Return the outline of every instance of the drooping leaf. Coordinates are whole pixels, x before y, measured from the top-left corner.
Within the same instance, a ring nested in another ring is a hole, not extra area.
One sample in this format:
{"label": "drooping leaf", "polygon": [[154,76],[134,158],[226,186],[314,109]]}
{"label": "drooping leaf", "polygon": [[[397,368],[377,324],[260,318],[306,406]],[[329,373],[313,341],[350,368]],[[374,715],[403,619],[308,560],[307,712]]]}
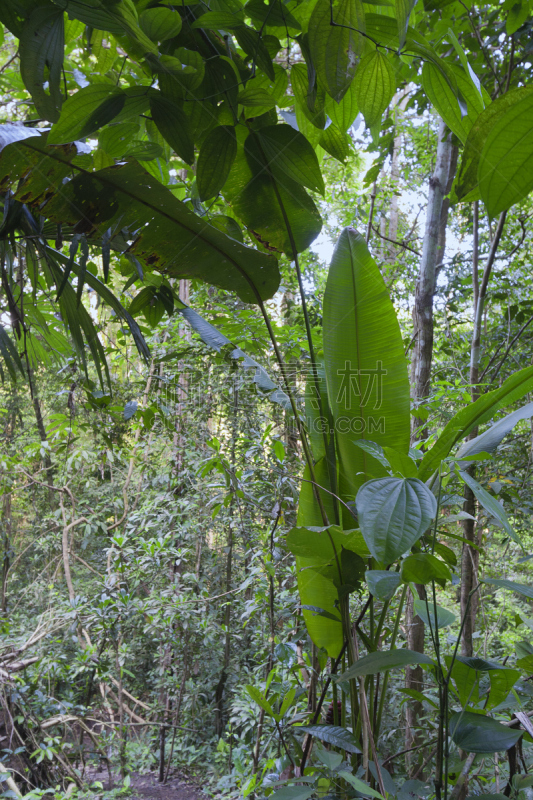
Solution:
{"label": "drooping leaf", "polygon": [[510,107],[495,121],[487,135],[479,161],[478,174],[479,189],[489,217],[493,218],[502,211],[507,209],[527,196],[533,188],[533,172],[531,165],[533,154],[533,95],[529,94]]}
{"label": "drooping leaf", "polygon": [[350,128],[356,119],[359,109],[354,88],[354,83],[353,81],[341,100],[337,102],[328,96],[325,105],[326,111],[332,122],[341,133],[346,133]]}
{"label": "drooping leaf", "polygon": [[467,752],[480,753],[492,753],[507,750],[514,745],[522,735],[522,731],[506,727],[490,717],[470,712],[456,712],[450,717],[449,727],[452,738],[456,745]]}
{"label": "drooping leaf", "polygon": [[428,553],[416,553],[407,557],[402,563],[401,577],[404,582],[412,582],[425,585],[434,580],[443,587],[447,581],[451,581],[451,574],[449,568],[441,561],[434,556]]}
{"label": "drooping leaf", "polygon": [[318,77],[325,87],[329,95],[336,101],[340,101],[348,89],[354,76],[358,60],[363,48],[365,28],[365,16],[363,6],[360,0],[318,0],[313,10],[309,24],[309,46]]}
{"label": "drooping leaf", "polygon": [[[429,626],[431,624],[435,629],[435,605],[432,603],[428,603],[428,607],[426,608],[426,602],[419,599],[414,599],[414,609],[416,613],[423,621],[425,625]],[[450,626],[455,622],[456,618],[455,614],[447,609],[437,604],[436,608],[437,610],[437,628],[440,629]],[[429,608],[429,616],[428,613],[428,609]]]}
{"label": "drooping leaf", "polygon": [[474,428],[490,419],[502,408],[520,399],[526,394],[533,389],[533,367],[528,367],[515,373],[508,378],[499,389],[486,393],[474,403],[464,408],[455,415],[446,426],[434,445],[424,456],[419,465],[419,476],[421,480],[427,480],[439,467],[441,461],[448,456],[453,446]]}
{"label": "drooping leaf", "polygon": [[497,579],[483,578],[482,582],[487,584],[496,586],[498,588],[503,588],[520,594],[530,599],[533,599],[533,587],[521,584],[505,579]]}
{"label": "drooping leaf", "polygon": [[[26,202],[40,203],[43,192],[50,196],[49,168],[60,167],[60,174],[71,174],[73,167],[79,174],[65,185],[54,180],[52,192],[61,191],[49,201],[46,212],[50,219],[75,225],[83,221],[84,230],[97,230],[99,226],[112,227],[114,219],[120,219],[121,227],[137,232],[135,240],[127,252],[169,276],[196,277],[237,293],[246,302],[255,302],[273,296],[279,284],[279,273],[276,259],[245,246],[212,227],[192,212],[165,187],[134,161],[90,174],[78,166],[69,164],[74,151],[69,155],[52,147],[47,148],[44,137],[35,137],[16,144],[16,155],[26,176],[24,186],[18,190]],[[10,144],[0,153],[0,183],[16,181]],[[34,181],[39,188],[35,200],[28,199]]]}
{"label": "drooping leaf", "polygon": [[357,754],[361,753],[353,733],[345,728],[329,724],[327,725],[310,725],[298,726],[295,730],[304,732],[335,747],[338,747],[350,753]]}
{"label": "drooping leaf", "polygon": [[440,70],[430,62],[426,62],[423,67],[422,74],[422,81],[424,89],[432,104],[448,127],[456,134],[461,141],[465,142],[475,120],[484,111],[484,105],[482,99],[461,67],[452,64],[448,65],[455,75],[459,89],[467,104],[468,114],[463,116],[456,96]]}
{"label": "drooping leaf", "polygon": [[20,58],[20,72],[22,79],[34,102],[38,115],[54,123],[59,117],[63,99],[61,91],[61,71],[63,66],[64,48],[64,11],[51,5],[42,5],[34,8],[24,24],[20,38],[19,48]]}
{"label": "drooping leaf", "polygon": [[318,129],[323,129],[326,123],[324,108],[324,92],[310,92],[310,84],[307,64],[302,63],[292,65],[290,74],[292,90],[294,94],[296,102],[296,114],[298,120],[298,110]]}
{"label": "drooping leaf", "polygon": [[[0,353],[3,362],[7,368],[12,380],[16,382],[18,373],[24,376],[25,372],[16,347],[7,332],[4,326],[0,324]],[[3,371],[1,375],[2,383],[4,378]]]}
{"label": "drooping leaf", "polygon": [[126,100],[126,95],[122,90],[110,84],[100,84],[96,83],[79,90],[64,103],[60,118],[53,126],[48,136],[48,144],[54,145],[72,142],[90,135],[114,119],[124,107]]}
{"label": "drooping leaf", "polygon": [[512,89],[491,103],[476,119],[468,135],[454,187],[455,196],[459,201],[479,199],[480,195],[478,183],[480,159],[490,132],[495,128],[508,111],[512,109],[530,96],[533,91],[533,87],[527,86],[516,89]]}
{"label": "drooping leaf", "polygon": [[365,119],[366,125],[370,128],[380,122],[382,115],[388,106],[394,94],[396,86],[396,76],[390,60],[381,51],[376,49],[366,54],[359,63],[354,80],[354,90],[359,108]]}
{"label": "drooping leaf", "polygon": [[[364,438],[406,453],[409,447],[409,387],[403,343],[396,315],[379,269],[360,234],[352,228],[347,228],[341,234],[331,262],[324,300],[324,359],[329,398],[335,424],[339,461],[339,484],[341,497],[346,501],[354,498],[358,489],[368,478],[386,475],[386,470],[375,458],[355,445],[354,440]],[[343,511],[347,528],[352,526]]]}
{"label": "drooping leaf", "polygon": [[272,800],[306,800],[316,791],[314,786],[308,787],[310,786],[295,785],[297,786],[290,785],[292,786],[285,786],[271,794]]}
{"label": "drooping leaf", "polygon": [[398,650],[379,651],[373,652],[360,659],[347,670],[335,679],[337,681],[347,681],[357,677],[368,675],[376,674],[390,669],[403,668],[410,665],[417,664],[433,665],[434,663],[430,657],[426,654],[404,649],[396,649]]}
{"label": "drooping leaf", "polygon": [[252,685],[245,685],[245,688],[252,700],[258,704],[270,717],[275,717],[275,713],[269,701],[261,692],[258,688]]}
{"label": "drooping leaf", "polygon": [[518,422],[533,417],[533,403],[529,403],[519,409],[509,414],[502,419],[495,423],[486,431],[473,439],[466,441],[459,449],[456,456],[458,460],[462,457],[472,456],[482,453],[493,453],[497,448],[503,439],[514,427]]}
{"label": "drooping leaf", "polygon": [[335,124],[332,123],[324,130],[320,134],[318,141],[319,145],[339,162],[344,163],[350,154],[350,149],[351,139],[347,134],[340,131]]}
{"label": "drooping leaf", "polygon": [[418,0],[395,0],[395,8],[398,25],[398,44],[400,51],[404,46],[407,35],[410,14],[415,5]]}
{"label": "drooping leaf", "polygon": [[346,770],[341,770],[339,773],[340,777],[347,781],[358,793],[364,796],[375,798],[378,800],[385,800],[381,794],[369,786],[362,780]]}
{"label": "drooping leaf", "polygon": [[387,565],[397,560],[402,554],[410,549],[426,531],[437,512],[437,505],[435,497],[425,484],[418,479],[382,478],[366,482],[360,489],[356,497],[356,503],[360,526],[367,545],[374,558],[381,564]]}
{"label": "drooping leaf", "polygon": [[235,30],[235,37],[239,45],[246,54],[250,56],[253,65],[257,65],[273,82],[275,79],[275,72],[271,57],[261,35],[254,29],[244,25],[240,25]]}
{"label": "drooping leaf", "polygon": [[197,166],[196,176],[199,195],[201,200],[206,200],[216,196],[224,185],[231,169],[237,150],[237,144],[234,127],[229,126],[216,126],[208,135],[201,146]]}
{"label": "drooping leaf", "polygon": [[507,515],[503,507],[496,498],[492,496],[467,472],[461,471],[460,475],[462,479],[469,487],[485,510],[499,521],[509,536],[520,545],[521,543],[520,539],[513,529],[509,522]]}
{"label": "drooping leaf", "polygon": [[285,176],[310,189],[324,194],[325,188],[317,157],[313,149],[305,137],[288,125],[278,125],[262,127],[257,133],[261,149],[265,156],[268,167],[277,180],[282,181]]}
{"label": "drooping leaf", "polygon": [[174,150],[179,157],[189,164],[194,163],[194,145],[189,128],[189,120],[181,107],[171,99],[166,97],[159,91],[153,90],[150,94],[150,108],[153,119],[159,131],[163,137]]}
{"label": "drooping leaf", "polygon": [[400,583],[400,577],[399,573],[393,571],[379,570],[367,570],[365,577],[370,593],[379,600],[386,601],[392,598]]}

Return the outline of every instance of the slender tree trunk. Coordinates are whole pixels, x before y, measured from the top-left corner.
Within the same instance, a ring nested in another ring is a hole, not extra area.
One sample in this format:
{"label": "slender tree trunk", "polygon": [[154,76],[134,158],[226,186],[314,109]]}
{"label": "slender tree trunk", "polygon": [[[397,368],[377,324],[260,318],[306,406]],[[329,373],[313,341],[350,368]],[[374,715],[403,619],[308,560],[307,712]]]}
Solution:
{"label": "slender tree trunk", "polygon": [[[470,370],[470,379],[472,403],[480,397],[479,380],[481,352],[482,323],[486,296],[492,268],[505,223],[506,212],[501,213],[480,282],[479,284],[479,216],[478,203],[475,202],[473,212],[473,278],[474,320],[471,347]],[[471,545],[476,544],[476,534],[475,519],[465,519],[463,523],[464,537],[468,543],[463,544],[461,568],[461,616],[465,621],[462,634],[461,645],[462,655],[473,656],[473,635],[475,629],[478,600],[474,591],[478,581],[479,551]],[[475,496],[469,487],[465,487],[463,510],[474,518],[476,513]],[[470,433],[470,438],[475,438],[479,432],[477,428]],[[470,467],[470,473],[474,475],[474,468]]]}
{"label": "slender tree trunk", "polygon": [[[422,255],[416,288],[413,316],[415,341],[411,369],[411,382],[414,401],[420,401],[429,396],[432,363],[434,326],[433,306],[438,270],[444,256],[449,203],[444,201],[453,181],[457,158],[457,149],[451,144],[451,136],[442,121],[439,126],[435,170],[429,181],[428,204]],[[407,599],[406,618],[408,649],[424,652],[424,624],[420,617],[414,613],[414,598],[410,592]],[[424,709],[421,702],[414,700],[406,705],[406,749],[423,743],[423,738],[415,732]],[[423,675],[421,667],[409,668],[406,673],[406,687],[419,692],[423,691]],[[421,418],[414,417],[412,421],[412,440],[418,438],[418,431],[423,422]],[[424,590],[422,586],[417,586],[418,596],[423,597]]]}

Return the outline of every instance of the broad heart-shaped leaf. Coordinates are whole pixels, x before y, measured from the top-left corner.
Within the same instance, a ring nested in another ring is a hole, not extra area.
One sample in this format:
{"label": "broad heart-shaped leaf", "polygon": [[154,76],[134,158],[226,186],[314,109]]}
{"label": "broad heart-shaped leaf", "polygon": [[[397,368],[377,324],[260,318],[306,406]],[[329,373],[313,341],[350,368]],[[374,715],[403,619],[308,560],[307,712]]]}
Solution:
{"label": "broad heart-shaped leaf", "polygon": [[479,178],[479,168],[481,156],[490,133],[508,111],[533,94],[533,87],[529,86],[510,90],[492,103],[477,117],[468,135],[454,187],[455,197],[458,201],[479,199],[480,193],[478,184]]}
{"label": "broad heart-shaped leaf", "polygon": [[[76,148],[47,148],[45,137],[35,137],[6,147],[0,155],[0,184],[6,188],[16,182],[19,175],[25,175],[24,183],[18,188],[17,195],[23,202],[41,204],[44,197],[52,195],[44,212],[53,221],[76,225],[83,230],[96,232],[96,240],[101,243],[101,232],[120,220],[120,227],[135,231],[135,240],[128,251],[149,266],[154,265],[168,277],[197,278],[237,293],[243,301],[252,303],[272,297],[278,287],[280,278],[276,259],[245,246],[211,226],[192,212],[166,188],[136,163],[132,162],[92,173],[70,163]],[[71,174],[73,169],[80,173],[63,186],[60,176]]]}
{"label": "broad heart-shaped leaf", "polygon": [[394,94],[396,86],[396,77],[390,59],[377,49],[366,54],[359,63],[353,84],[359,108],[365,119],[366,125],[370,128],[380,122],[382,115],[388,106]]}
{"label": "broad heart-shaped leaf", "polygon": [[[320,232],[322,223],[319,213],[312,199],[300,185],[288,177],[275,176],[268,168],[268,159],[261,146],[261,141],[256,132],[250,132],[244,143],[244,150],[240,145],[231,171],[224,188],[224,195],[231,204],[236,214],[265,247],[282,251],[290,258],[294,258],[295,252],[301,252],[307,248]],[[239,128],[238,139],[242,134]]]}
{"label": "broad heart-shaped leaf", "polygon": [[496,586],[498,588],[503,588],[520,594],[530,599],[533,599],[533,587],[531,586],[521,584],[505,579],[497,579],[483,578],[482,582],[487,584]]}
{"label": "broad heart-shaped leaf", "polygon": [[514,427],[520,421],[533,417],[533,403],[529,403],[521,408],[509,414],[502,419],[493,424],[488,430],[471,440],[466,441],[459,449],[456,456],[457,459],[482,453],[492,453],[495,451],[502,440]]}
{"label": "broad heart-shaped leaf", "polygon": [[365,577],[370,593],[379,600],[386,601],[392,598],[400,583],[400,577],[399,573],[393,571],[379,570],[367,570]]}
{"label": "broad heart-shaped leaf", "polygon": [[[428,603],[426,608],[426,602],[419,599],[414,599],[414,609],[416,613],[428,627],[430,623],[434,630],[435,626],[435,605],[432,603]],[[437,604],[437,628],[440,629],[453,624],[456,619],[456,615],[447,609]],[[429,609],[429,616],[428,613],[428,607]]]}
{"label": "broad heart-shaped leaf", "polygon": [[442,73],[437,67],[429,62],[425,62],[422,71],[422,84],[427,95],[432,104],[448,127],[457,135],[464,144],[475,120],[484,110],[483,100],[462,68],[457,65],[448,64],[448,68],[453,71],[460,91],[467,104],[468,114],[463,116],[457,98]]}
{"label": "broad heart-shaped leaf", "polygon": [[449,723],[449,729],[453,740],[456,745],[467,752],[476,753],[492,753],[507,750],[514,745],[522,735],[523,731],[510,728],[502,725],[492,718],[483,715],[470,712],[455,712],[451,717]]}
{"label": "broad heart-shaped leaf", "polygon": [[[297,578],[300,601],[302,606],[318,606],[336,618],[340,615],[336,604],[338,600],[338,593],[333,581],[313,568],[324,562],[314,554],[296,556]],[[303,614],[310,637],[318,647],[324,647],[333,659],[339,655],[343,643],[342,622],[316,614],[304,608]],[[316,498],[313,486],[308,482],[310,478],[309,467],[305,468],[300,492],[297,519],[298,527],[322,527],[324,523]],[[326,460],[323,458],[316,463],[314,469],[316,481],[326,489],[330,489]],[[336,511],[331,494],[320,490],[320,497],[328,519],[334,520]]]}
{"label": "broad heart-shaped leaf", "polygon": [[412,547],[425,532],[438,511],[435,497],[425,484],[417,479],[381,478],[366,482],[359,490],[356,499],[356,503],[360,526],[367,545],[374,558],[380,563],[386,565],[391,564]]}
{"label": "broad heart-shaped leaf", "polygon": [[56,145],[74,141],[90,135],[117,116],[124,107],[126,100],[126,95],[122,90],[110,84],[96,84],[86,86],[78,91],[65,102],[58,122],[54,124],[48,136],[47,143]]}
{"label": "broad heart-shaped leaf", "polygon": [[373,652],[360,659],[347,670],[333,680],[337,682],[350,680],[357,677],[375,674],[391,669],[402,668],[413,664],[434,665],[433,660],[426,654],[404,649],[395,649],[397,650],[379,651]]}
{"label": "broad heart-shaped leaf", "polygon": [[162,136],[174,150],[179,157],[189,164],[194,163],[194,143],[189,128],[189,121],[187,116],[180,106],[171,99],[164,96],[161,91],[154,90],[150,91],[150,108],[153,120]]}
{"label": "broad heart-shaped leaf", "polygon": [[360,0],[318,0],[312,13],[309,24],[309,47],[319,81],[324,85],[329,95],[335,100],[340,101],[347,90],[355,74],[358,59],[363,49],[365,26],[365,16],[363,6]]}
{"label": "broad heart-shaped leaf", "polygon": [[58,119],[62,103],[61,82],[61,73],[64,55],[64,14],[62,9],[55,8],[51,5],[35,7],[25,22],[19,42],[20,70],[22,79],[34,102],[38,115],[53,122]]}
{"label": "broad heart-shaped leaf", "polygon": [[325,188],[317,157],[312,147],[303,135],[288,125],[280,124],[263,127],[256,132],[262,150],[268,162],[268,167],[277,180],[283,180],[284,175],[310,189],[324,194]]}
{"label": "broad heart-shaped leaf", "polygon": [[357,754],[361,753],[353,733],[345,728],[329,724],[327,725],[315,725],[299,726],[294,728],[294,732],[298,732],[302,731],[328,744],[341,748],[347,752]]}
{"label": "broad heart-shaped leaf", "polygon": [[439,467],[441,461],[448,456],[453,446],[474,428],[490,419],[503,407],[517,401],[533,389],[533,367],[528,367],[515,373],[508,378],[499,389],[486,393],[474,403],[461,410],[450,420],[433,446],[424,456],[419,465],[419,479],[426,481]]}
{"label": "broad heart-shaped leaf", "polygon": [[[408,453],[409,443],[410,412],[409,385],[403,343],[397,318],[379,269],[360,234],[352,228],[346,228],[341,234],[331,262],[324,299],[323,331],[324,341],[324,359],[329,399],[335,424],[339,465],[339,481],[340,495],[345,501],[353,499],[358,489],[368,478],[386,475],[386,470],[374,457],[356,446],[353,440],[365,438],[404,453]],[[349,517],[344,511],[345,527],[352,527]]]}
{"label": "broad heart-shaped leaf", "polygon": [[517,543],[521,545],[521,541],[510,524],[506,513],[503,507],[496,498],[492,496],[470,475],[467,472],[461,471],[460,475],[462,479],[470,488],[480,503],[486,511],[500,522],[508,535]]}
{"label": "broad heart-shaped leaf", "polygon": [[401,573],[402,580],[407,583],[412,582],[425,585],[434,580],[444,588],[446,581],[451,581],[451,574],[447,565],[429,553],[417,553],[409,556],[403,561]]}
{"label": "broad heart-shaped leaf", "polygon": [[141,28],[148,38],[155,42],[160,42],[172,38],[180,33],[182,26],[182,22],[181,17],[177,9],[173,11],[169,8],[157,7],[155,8],[149,8],[142,12],[139,18],[139,23]]}
{"label": "broad heart-shaped leaf", "polygon": [[228,126],[217,126],[208,135],[201,146],[198,159],[196,175],[198,191],[201,200],[206,200],[216,196],[226,181],[237,152],[237,144],[234,127]]}
{"label": "broad heart-shaped leaf", "polygon": [[533,95],[528,95],[506,110],[489,131],[480,158],[478,168],[478,177],[480,193],[490,218],[494,218],[500,212],[507,209],[527,196],[533,188]]}

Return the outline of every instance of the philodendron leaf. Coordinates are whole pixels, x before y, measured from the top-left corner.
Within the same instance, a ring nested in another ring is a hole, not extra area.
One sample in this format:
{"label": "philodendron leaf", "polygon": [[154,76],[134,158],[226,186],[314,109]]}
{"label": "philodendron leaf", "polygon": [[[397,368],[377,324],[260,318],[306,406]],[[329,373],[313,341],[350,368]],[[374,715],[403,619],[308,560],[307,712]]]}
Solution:
{"label": "philodendron leaf", "polygon": [[[414,599],[414,609],[416,613],[423,621],[426,625],[435,627],[435,607],[433,603],[428,603],[426,608],[426,602],[419,599]],[[437,612],[437,628],[439,629],[450,626],[455,622],[456,618],[455,614],[447,609],[437,604],[436,608]]]}
{"label": "philodendron leaf", "polygon": [[523,734],[521,730],[512,729],[501,724],[489,717],[471,712],[456,712],[450,718],[449,727],[452,739],[456,745],[467,752],[476,753],[492,753],[507,750],[514,745]]}
{"label": "philodendron leaf", "polygon": [[521,540],[515,532],[510,524],[506,513],[503,507],[496,498],[492,496],[470,475],[466,472],[460,471],[460,475],[462,479],[469,487],[485,510],[499,521],[509,536],[517,543],[521,545]]}
{"label": "philodendron leaf", "polygon": [[376,49],[364,56],[360,62],[354,80],[354,90],[360,110],[365,119],[366,125],[370,128],[380,122],[382,115],[388,106],[394,94],[396,86],[396,76],[390,60],[381,51]]}
{"label": "philodendron leaf", "polygon": [[329,725],[315,725],[301,726],[293,730],[298,731],[302,731],[320,740],[351,753],[357,754],[361,753],[355,738],[351,732],[345,728],[327,724]]}
{"label": "philodendron leaf", "polygon": [[363,47],[365,27],[365,16],[363,6],[360,0],[318,0],[312,13],[309,24],[309,45],[313,61],[319,80],[326,88],[329,95],[336,101],[340,101],[348,89],[355,73],[358,59]]}
{"label": "philodendron leaf", "polygon": [[392,598],[400,583],[400,573],[383,570],[367,570],[365,577],[370,593],[379,600],[386,601]]}
{"label": "philodendron leaf", "polygon": [[369,481],[361,487],[356,497],[356,503],[361,531],[372,555],[379,563],[387,565],[395,561],[415,544],[426,531],[437,512],[436,498],[426,485],[417,479],[382,478]]}
{"label": "philodendron leaf", "polygon": [[401,668],[415,664],[435,665],[432,659],[426,654],[404,649],[397,650],[379,651],[371,653],[360,659],[351,667],[335,679],[337,682],[342,681],[347,681],[357,677],[374,674],[390,669]]}

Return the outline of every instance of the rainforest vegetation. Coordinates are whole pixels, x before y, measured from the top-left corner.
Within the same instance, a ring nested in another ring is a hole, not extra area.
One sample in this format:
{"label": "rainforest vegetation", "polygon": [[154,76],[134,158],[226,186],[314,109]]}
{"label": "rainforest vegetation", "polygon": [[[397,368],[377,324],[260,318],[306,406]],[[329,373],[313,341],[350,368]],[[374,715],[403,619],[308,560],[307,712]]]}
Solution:
{"label": "rainforest vegetation", "polygon": [[528,0],[0,0],[0,796],[33,798],[216,797],[285,800],[462,800],[474,796],[528,800],[533,790],[533,195],[533,20]]}

